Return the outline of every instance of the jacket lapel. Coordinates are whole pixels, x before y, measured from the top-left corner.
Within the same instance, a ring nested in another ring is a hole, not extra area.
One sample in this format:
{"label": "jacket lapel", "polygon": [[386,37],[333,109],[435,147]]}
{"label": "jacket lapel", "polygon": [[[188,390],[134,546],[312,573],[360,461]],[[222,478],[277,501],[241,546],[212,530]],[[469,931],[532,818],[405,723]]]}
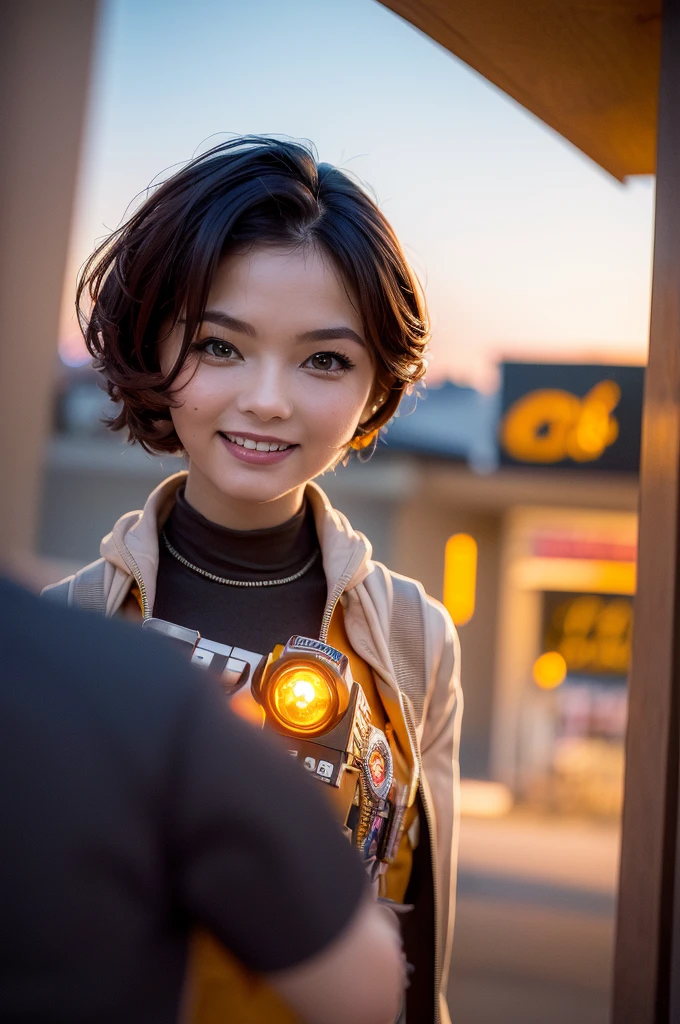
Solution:
{"label": "jacket lapel", "polygon": [[[381,616],[366,587],[361,584],[346,593],[345,614],[345,627],[348,639],[353,648],[372,668],[376,682],[376,687],[392,729],[394,738],[403,761],[402,772],[411,783],[411,803],[415,796],[419,773],[415,739],[408,730],[406,704],[408,699],[398,688],[386,638],[389,634],[389,623],[381,622]],[[384,614],[389,610],[385,602]]]}

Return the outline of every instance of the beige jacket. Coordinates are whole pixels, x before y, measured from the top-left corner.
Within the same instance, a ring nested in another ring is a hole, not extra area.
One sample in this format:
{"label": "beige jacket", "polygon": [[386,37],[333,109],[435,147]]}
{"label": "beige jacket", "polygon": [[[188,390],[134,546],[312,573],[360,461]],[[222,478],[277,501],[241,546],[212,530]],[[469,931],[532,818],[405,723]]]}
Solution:
{"label": "beige jacket", "polygon": [[[425,679],[418,698],[411,700],[398,686],[394,660],[399,638],[389,638],[396,579],[402,579],[372,560],[369,540],[354,530],[344,516],[332,508],[324,492],[314,484],[308,484],[307,497],[313,510],[329,589],[320,639],[325,640],[334,607],[342,601],[346,633],[353,649],[372,668],[378,691],[415,790],[418,781],[430,838],[434,887],[435,925],[435,982],[438,995],[440,1024],[449,1024],[446,996],[454,915],[458,836],[459,778],[458,753],[462,697],[459,679],[459,643],[449,616],[441,604],[426,596],[418,585],[425,627],[424,646]],[[161,483],[150,495],[143,510],[123,515],[101,543],[101,554],[105,561],[104,586],[107,615],[124,614],[141,617],[137,601],[129,598],[133,580],[137,580],[146,617],[153,613],[159,554],[159,532],[174,504],[176,492],[187,476],[180,472]],[[54,586],[73,591],[72,578]]]}

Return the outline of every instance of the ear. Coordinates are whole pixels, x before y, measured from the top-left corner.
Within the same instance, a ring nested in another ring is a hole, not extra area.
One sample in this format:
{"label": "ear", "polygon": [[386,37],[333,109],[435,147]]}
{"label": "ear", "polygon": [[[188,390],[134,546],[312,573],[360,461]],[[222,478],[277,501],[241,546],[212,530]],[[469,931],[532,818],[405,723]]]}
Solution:
{"label": "ear", "polygon": [[367,422],[377,413],[384,403],[387,397],[387,389],[377,381],[371,395],[365,406],[358,423],[363,426]]}
{"label": "ear", "polygon": [[167,419],[165,418],[158,418],[153,421],[153,429],[156,437],[162,439],[169,436],[174,431],[174,424],[172,418],[172,411],[169,410],[170,414]]}

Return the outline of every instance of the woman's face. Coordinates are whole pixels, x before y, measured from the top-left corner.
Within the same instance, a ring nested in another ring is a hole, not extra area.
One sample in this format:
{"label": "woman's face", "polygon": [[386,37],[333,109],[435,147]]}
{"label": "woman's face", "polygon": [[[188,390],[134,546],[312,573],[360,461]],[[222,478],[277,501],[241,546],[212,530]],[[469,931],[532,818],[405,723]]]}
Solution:
{"label": "woman's face", "polygon": [[[305,484],[333,464],[355,432],[358,424],[370,416],[376,374],[360,320],[332,263],[310,247],[289,250],[264,246],[223,259],[214,277],[203,322],[177,381],[179,406],[171,410],[173,424],[190,461],[186,495],[190,503],[207,518],[235,529],[252,529],[278,525],[298,510]],[[161,370],[168,373],[179,354],[183,329],[181,323],[160,346]]]}

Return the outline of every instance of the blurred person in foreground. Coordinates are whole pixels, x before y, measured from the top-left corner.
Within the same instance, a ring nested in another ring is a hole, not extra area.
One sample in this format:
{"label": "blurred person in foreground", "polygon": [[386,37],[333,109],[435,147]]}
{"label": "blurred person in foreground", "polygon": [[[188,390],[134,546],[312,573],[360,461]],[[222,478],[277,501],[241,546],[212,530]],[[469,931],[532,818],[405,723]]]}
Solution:
{"label": "blurred person in foreground", "polygon": [[4,1022],[170,1024],[178,1018],[189,929],[198,923],[210,928],[254,980],[259,973],[303,1019],[314,1024],[384,1024],[395,1019],[403,982],[400,945],[391,917],[367,893],[367,881],[358,856],[348,846],[316,788],[295,763],[226,709],[219,687],[204,674],[185,666],[161,641],[91,615],[53,607],[0,578],[0,821],[0,1019]]}
{"label": "blurred person in foreground", "polygon": [[[301,638],[307,647],[349,666],[370,735],[383,737],[358,760],[376,770],[364,781],[378,792],[394,783],[402,830],[379,881],[382,896],[414,907],[403,919],[404,951],[414,968],[407,996],[407,1017],[418,1024],[448,1020],[446,990],[453,924],[457,831],[458,736],[461,710],[458,643],[449,615],[416,583],[372,560],[371,544],[333,507],[314,479],[354,456],[368,456],[402,399],[425,374],[429,328],[423,293],[394,233],[374,199],[348,174],[318,160],[310,146],[266,137],[244,137],[216,146],[155,187],[132,217],[97,249],[84,268],[79,285],[80,316],[86,342],[118,408],[111,425],[154,454],[184,452],[189,470],[166,479],[148,498],[144,510],[124,514],[101,544],[102,558],[49,590],[51,597],[182,635],[204,638],[203,659],[211,657],[216,644],[246,652],[252,663]],[[228,958],[203,934],[194,949],[194,1024],[209,1024],[235,1014],[282,1024],[291,1016],[272,1007],[267,992],[240,985]],[[334,767],[315,747],[296,751],[331,796]],[[243,695],[237,678],[226,687],[235,702]],[[348,828],[358,846],[359,830]]]}

